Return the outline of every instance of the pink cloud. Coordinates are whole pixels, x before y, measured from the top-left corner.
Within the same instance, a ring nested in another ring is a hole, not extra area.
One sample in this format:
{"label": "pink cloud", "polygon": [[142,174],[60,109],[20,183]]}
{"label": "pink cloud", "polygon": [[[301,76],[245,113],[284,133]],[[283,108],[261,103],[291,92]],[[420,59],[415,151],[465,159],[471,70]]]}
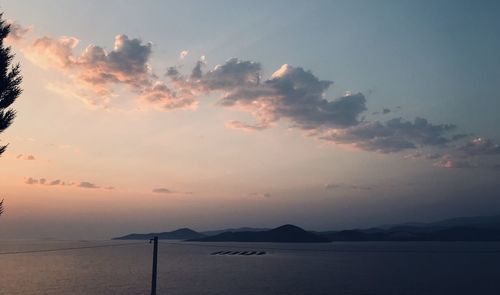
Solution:
{"label": "pink cloud", "polygon": [[62,37],[58,38],[44,37],[36,39],[31,45],[23,48],[23,52],[31,62],[44,67],[50,67],[61,71],[70,75],[75,88],[72,92],[76,96],[91,100],[90,105],[108,104],[114,94],[113,85],[122,85],[126,87],[143,101],[149,102],[155,105],[161,105],[163,109],[168,109],[190,107],[194,105],[194,99],[183,99],[173,95],[169,88],[154,75],[149,61],[152,53],[152,43],[144,43],[138,39],[132,39],[124,35],[116,35],[113,49],[109,52],[100,46],[88,45],[80,55],[75,55],[74,50],[80,41],[74,37]]}

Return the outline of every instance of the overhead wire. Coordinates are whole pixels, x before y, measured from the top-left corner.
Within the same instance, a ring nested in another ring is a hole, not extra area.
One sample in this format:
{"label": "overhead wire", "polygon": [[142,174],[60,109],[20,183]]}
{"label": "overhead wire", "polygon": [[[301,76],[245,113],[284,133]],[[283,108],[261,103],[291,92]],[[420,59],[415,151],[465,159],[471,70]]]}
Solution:
{"label": "overhead wire", "polygon": [[40,253],[50,252],[67,251],[75,250],[88,249],[98,248],[115,247],[125,246],[136,245],[145,245],[145,243],[140,243],[137,242],[133,243],[123,243],[119,244],[97,245],[93,246],[73,247],[60,248],[50,249],[28,250],[22,251],[20,251],[0,252],[0,255],[13,255],[19,254]]}

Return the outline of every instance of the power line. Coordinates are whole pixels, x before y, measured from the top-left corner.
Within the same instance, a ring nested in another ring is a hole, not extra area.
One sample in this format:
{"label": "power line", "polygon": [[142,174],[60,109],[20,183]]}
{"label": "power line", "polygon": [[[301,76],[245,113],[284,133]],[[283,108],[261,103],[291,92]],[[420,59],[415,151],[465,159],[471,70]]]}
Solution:
{"label": "power line", "polygon": [[140,243],[134,242],[136,243],[124,243],[120,244],[102,245],[93,246],[75,247],[62,248],[50,249],[35,250],[19,251],[4,252],[0,252],[0,255],[13,255],[19,254],[38,253],[51,252],[66,251],[73,250],[90,249],[95,248],[116,247],[124,246],[137,245],[147,245],[144,243]]}

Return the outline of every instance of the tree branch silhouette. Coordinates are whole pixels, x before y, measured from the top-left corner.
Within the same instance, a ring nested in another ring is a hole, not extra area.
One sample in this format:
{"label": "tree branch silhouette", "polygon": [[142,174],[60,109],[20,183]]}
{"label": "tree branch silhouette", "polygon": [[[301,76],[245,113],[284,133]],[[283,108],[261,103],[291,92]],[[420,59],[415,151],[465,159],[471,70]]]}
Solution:
{"label": "tree branch silhouette", "polygon": [[[10,107],[22,92],[20,85],[22,81],[22,77],[20,74],[20,64],[11,65],[15,54],[11,54],[11,47],[3,45],[5,40],[11,31],[11,25],[7,23],[3,18],[3,13],[0,13],[0,134],[11,125],[16,115],[16,111]],[[4,214],[4,200],[0,201],[0,215]],[[4,153],[8,145],[0,145],[0,156]]]}
{"label": "tree branch silhouette", "polygon": [[[11,30],[11,25],[5,22],[3,18],[3,13],[0,13],[0,134],[11,125],[16,115],[16,111],[9,107],[11,106],[22,92],[20,85],[22,81],[22,77],[20,74],[20,65],[18,64],[12,65],[12,61],[15,55],[11,53],[11,46],[4,46],[4,42]],[[0,155],[4,153],[8,145],[0,145]]]}

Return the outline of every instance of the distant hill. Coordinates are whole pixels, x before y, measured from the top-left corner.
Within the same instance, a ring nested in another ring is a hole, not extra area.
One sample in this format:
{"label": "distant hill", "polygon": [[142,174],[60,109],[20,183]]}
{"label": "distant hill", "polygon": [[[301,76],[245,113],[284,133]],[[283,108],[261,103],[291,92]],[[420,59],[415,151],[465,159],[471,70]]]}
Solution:
{"label": "distant hill", "polygon": [[380,226],[380,228],[387,229],[398,227],[419,227],[423,228],[428,227],[439,227],[443,228],[456,227],[464,227],[485,228],[489,228],[496,227],[500,228],[500,215],[494,215],[492,216],[484,216],[464,217],[460,217],[442,220],[434,222],[425,223],[421,222],[411,222],[407,223],[386,225]]}
{"label": "distant hill", "polygon": [[206,236],[202,234],[188,228],[182,228],[177,230],[169,232],[152,233],[142,234],[135,234],[137,233],[126,235],[121,237],[113,238],[113,240],[147,240],[151,239],[155,236],[158,236],[159,239],[168,240],[184,240],[201,238]]}
{"label": "distant hill", "polygon": [[328,242],[330,241],[326,238],[311,232],[306,231],[299,227],[292,225],[284,225],[274,229],[262,231],[252,231],[230,232],[224,232],[214,236],[207,236],[207,237],[191,239],[191,241],[212,242],[265,242],[288,243],[311,243]]}
{"label": "distant hill", "polygon": [[197,232],[188,228],[183,228],[169,232],[138,234],[131,234],[113,239],[118,240],[147,240],[157,236],[161,239],[182,240],[209,242],[266,242],[289,243],[299,242],[308,243],[336,241],[500,241],[500,215],[490,216],[461,217],[426,223],[416,222],[386,225],[375,228],[316,232],[306,231],[294,225],[285,225],[272,229],[243,227],[201,232]]}
{"label": "distant hill", "polygon": [[380,226],[380,228],[358,229],[323,232],[317,233],[333,241],[500,241],[500,215],[495,216],[463,217],[449,219],[428,223],[406,223]]}
{"label": "distant hill", "polygon": [[268,228],[259,228],[245,227],[242,227],[238,228],[227,228],[229,229],[214,230],[200,232],[204,235],[208,236],[212,236],[220,234],[226,232],[241,232],[248,231],[252,232],[259,231],[265,231],[270,229]]}

